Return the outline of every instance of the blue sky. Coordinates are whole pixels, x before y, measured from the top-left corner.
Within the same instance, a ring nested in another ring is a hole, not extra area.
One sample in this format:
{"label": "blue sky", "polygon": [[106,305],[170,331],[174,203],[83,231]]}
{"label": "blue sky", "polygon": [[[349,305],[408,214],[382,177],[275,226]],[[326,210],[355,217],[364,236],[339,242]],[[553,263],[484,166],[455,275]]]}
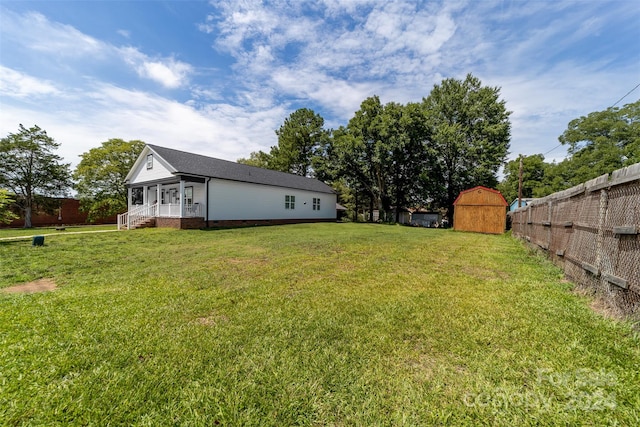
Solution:
{"label": "blue sky", "polygon": [[[512,113],[511,159],[520,154],[547,153],[547,160],[561,160],[567,154],[564,146],[553,150],[570,120],[611,106],[640,82],[640,2],[635,0],[597,1],[414,1],[342,0],[288,1],[218,0],[214,1],[0,1],[0,136],[17,131],[19,124],[41,126],[62,145],[58,153],[75,166],[80,154],[111,138],[132,139],[231,160],[277,145],[275,131],[296,108],[309,107],[324,117],[327,128],[345,125],[366,97],[379,94],[382,102],[419,102],[437,84],[449,77],[461,79],[471,72],[486,85],[501,87],[501,96]],[[640,88],[628,95],[619,105],[639,100]]]}

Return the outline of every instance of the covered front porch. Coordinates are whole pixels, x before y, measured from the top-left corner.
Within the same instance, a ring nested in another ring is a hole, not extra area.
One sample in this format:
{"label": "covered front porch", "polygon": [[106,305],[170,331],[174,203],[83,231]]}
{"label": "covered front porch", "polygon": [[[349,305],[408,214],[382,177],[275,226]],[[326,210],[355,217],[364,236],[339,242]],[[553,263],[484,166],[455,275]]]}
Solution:
{"label": "covered front porch", "polygon": [[132,185],[128,187],[128,211],[118,216],[118,229],[131,229],[146,226],[162,226],[178,228],[198,228],[204,226],[206,214],[206,184],[203,179],[194,178],[177,181],[168,181],[144,184]]}

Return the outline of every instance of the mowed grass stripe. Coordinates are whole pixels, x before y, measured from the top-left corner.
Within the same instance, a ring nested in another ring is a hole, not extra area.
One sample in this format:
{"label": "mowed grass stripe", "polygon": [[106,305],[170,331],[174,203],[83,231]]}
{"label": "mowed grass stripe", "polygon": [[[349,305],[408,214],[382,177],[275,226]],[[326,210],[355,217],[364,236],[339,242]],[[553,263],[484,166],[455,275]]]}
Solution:
{"label": "mowed grass stripe", "polygon": [[310,224],[214,231],[149,229],[118,233],[61,236],[47,240],[45,247],[32,247],[26,242],[0,243],[0,288],[41,278],[52,278],[60,287],[54,292],[26,295],[0,294],[0,421],[7,424],[256,425],[495,425],[640,424],[640,341],[629,326],[600,317],[588,308],[588,302],[570,292],[558,269],[507,236],[491,236],[395,226],[359,224]]}

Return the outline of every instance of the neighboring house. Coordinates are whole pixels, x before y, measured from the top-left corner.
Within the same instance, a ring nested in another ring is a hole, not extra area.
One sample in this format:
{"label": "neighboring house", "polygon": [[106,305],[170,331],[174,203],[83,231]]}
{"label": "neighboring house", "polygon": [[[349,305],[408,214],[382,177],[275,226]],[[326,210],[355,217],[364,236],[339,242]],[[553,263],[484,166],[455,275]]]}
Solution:
{"label": "neighboring house", "polygon": [[336,221],[336,195],[332,188],[318,180],[181,151],[147,144],[125,179],[128,190],[128,212],[118,216],[118,228],[134,228],[150,222],[160,227],[189,228],[214,227],[328,221]]}
{"label": "neighboring house", "polygon": [[478,186],[467,190],[462,191],[454,202],[454,219],[453,226],[455,230],[464,231],[470,231],[495,234],[503,234],[506,228],[506,209],[508,204],[500,192],[496,190]]}
{"label": "neighboring house", "polygon": [[415,211],[411,215],[411,225],[431,228],[432,227],[440,227],[442,218],[440,212]]}
{"label": "neighboring house", "polygon": [[[399,208],[398,223],[406,225],[410,224],[411,218],[411,213],[408,209],[404,208]],[[391,216],[391,220],[394,221],[396,220],[396,209],[397,208],[393,207],[390,214]]]}
{"label": "neighboring house", "polygon": [[510,205],[509,210],[510,212],[514,211],[520,207],[524,207],[528,205],[534,200],[536,199],[532,198],[522,198],[521,200],[521,204],[522,205],[518,206],[518,199],[516,198]]}

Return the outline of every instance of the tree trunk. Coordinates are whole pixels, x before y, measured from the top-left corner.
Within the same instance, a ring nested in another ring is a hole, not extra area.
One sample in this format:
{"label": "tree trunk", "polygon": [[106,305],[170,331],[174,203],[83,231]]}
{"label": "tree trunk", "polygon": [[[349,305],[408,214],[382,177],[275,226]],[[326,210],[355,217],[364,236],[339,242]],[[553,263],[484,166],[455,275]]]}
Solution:
{"label": "tree trunk", "polygon": [[373,217],[374,217],[373,213],[374,209],[374,195],[372,191],[370,199],[369,214],[369,222],[373,222],[374,221]]}
{"label": "tree trunk", "polygon": [[355,194],[355,209],[353,221],[356,222],[358,222],[358,192],[356,189]]}
{"label": "tree trunk", "polygon": [[24,210],[25,215],[24,228],[32,228],[32,210],[31,206],[26,206]]}

